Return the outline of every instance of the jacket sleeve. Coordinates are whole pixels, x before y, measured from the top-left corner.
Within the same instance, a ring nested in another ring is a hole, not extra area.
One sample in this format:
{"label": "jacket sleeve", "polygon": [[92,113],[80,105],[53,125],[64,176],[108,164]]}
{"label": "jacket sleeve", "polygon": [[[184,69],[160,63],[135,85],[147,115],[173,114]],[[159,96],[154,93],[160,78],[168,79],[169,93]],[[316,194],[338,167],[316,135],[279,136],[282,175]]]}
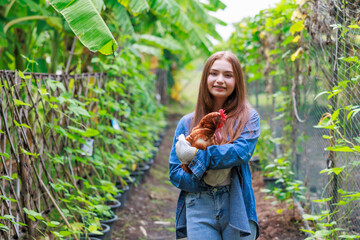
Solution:
{"label": "jacket sleeve", "polygon": [[183,117],[180,121],[176,129],[175,134],[173,141],[172,147],[169,158],[169,176],[170,180],[174,186],[184,191],[189,192],[198,192],[202,190],[204,186],[204,182],[198,178],[192,173],[187,173],[180,167],[181,163],[179,160],[175,151],[175,145],[177,141],[177,137],[182,134],[187,135],[189,131],[189,127],[188,118],[187,120]]}
{"label": "jacket sleeve", "polygon": [[224,169],[233,167],[248,163],[255,149],[258,138],[260,135],[260,119],[258,113],[252,109],[250,118],[240,136],[232,143],[221,145],[214,145],[210,146],[205,150],[198,150],[194,158],[189,165],[189,167],[197,178],[200,180],[207,169]]}

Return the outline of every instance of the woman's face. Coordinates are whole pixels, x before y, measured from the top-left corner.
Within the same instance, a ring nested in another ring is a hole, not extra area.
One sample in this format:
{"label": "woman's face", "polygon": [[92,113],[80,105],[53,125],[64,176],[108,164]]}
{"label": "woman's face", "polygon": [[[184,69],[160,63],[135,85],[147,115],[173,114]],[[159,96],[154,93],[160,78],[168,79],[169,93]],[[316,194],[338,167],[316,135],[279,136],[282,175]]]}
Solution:
{"label": "woman's face", "polygon": [[207,80],[207,84],[208,90],[213,97],[217,105],[222,105],[229,96],[231,95],[235,88],[235,79],[233,69],[231,64],[226,59],[222,58],[215,61],[211,67]]}

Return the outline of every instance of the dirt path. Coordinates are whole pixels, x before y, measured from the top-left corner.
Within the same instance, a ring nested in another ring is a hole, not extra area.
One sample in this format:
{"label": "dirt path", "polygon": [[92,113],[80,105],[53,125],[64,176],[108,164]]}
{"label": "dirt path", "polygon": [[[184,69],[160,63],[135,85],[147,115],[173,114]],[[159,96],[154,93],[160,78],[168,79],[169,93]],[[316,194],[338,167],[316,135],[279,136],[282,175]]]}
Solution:
{"label": "dirt path", "polygon": [[[153,240],[166,240],[175,239],[175,215],[176,203],[179,191],[177,188],[173,187],[168,178],[168,158],[170,151],[177,120],[179,120],[180,116],[173,115],[169,117],[169,125],[154,162],[149,172],[145,177],[143,183],[136,187],[132,187],[128,196],[124,209],[118,213],[119,219],[115,224],[115,228],[112,235],[112,239],[119,240],[140,240],[144,239]],[[269,199],[265,200],[265,194],[260,191],[265,186],[259,173],[253,173],[253,186],[254,188],[261,233],[259,240],[300,240],[306,238],[298,229],[302,227],[301,218],[296,210],[289,210],[285,204],[272,204],[273,200]]]}

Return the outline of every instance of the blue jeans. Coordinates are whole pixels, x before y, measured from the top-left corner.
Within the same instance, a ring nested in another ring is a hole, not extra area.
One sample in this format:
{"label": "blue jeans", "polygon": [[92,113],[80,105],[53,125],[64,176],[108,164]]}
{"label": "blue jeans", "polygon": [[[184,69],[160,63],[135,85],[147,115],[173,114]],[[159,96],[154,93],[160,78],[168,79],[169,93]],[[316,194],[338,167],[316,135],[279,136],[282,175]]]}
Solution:
{"label": "blue jeans", "polygon": [[255,240],[257,227],[253,221],[249,221],[251,229],[251,236],[240,237],[240,232],[229,226],[229,192],[230,186],[224,186],[222,187],[215,187],[206,191],[195,193],[187,193],[185,198],[186,206],[187,232],[187,239],[190,240]]}

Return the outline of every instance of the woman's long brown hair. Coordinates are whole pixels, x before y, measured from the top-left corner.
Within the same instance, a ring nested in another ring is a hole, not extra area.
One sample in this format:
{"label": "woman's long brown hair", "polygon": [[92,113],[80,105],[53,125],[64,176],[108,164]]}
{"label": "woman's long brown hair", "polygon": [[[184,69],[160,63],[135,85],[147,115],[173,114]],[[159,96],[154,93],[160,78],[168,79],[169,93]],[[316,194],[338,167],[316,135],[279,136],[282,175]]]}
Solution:
{"label": "woman's long brown hair", "polygon": [[213,97],[210,93],[207,86],[207,80],[212,66],[215,61],[219,59],[225,59],[232,65],[235,81],[235,88],[232,94],[227,98],[222,107],[227,115],[226,123],[221,130],[222,140],[221,144],[232,142],[239,137],[246,123],[249,119],[250,113],[250,107],[246,98],[246,86],[244,80],[240,63],[236,56],[232,53],[228,51],[221,51],[215,53],[208,58],[203,69],[196,108],[194,117],[191,124],[191,130],[195,127],[205,115],[213,111],[212,107],[214,103]]}

